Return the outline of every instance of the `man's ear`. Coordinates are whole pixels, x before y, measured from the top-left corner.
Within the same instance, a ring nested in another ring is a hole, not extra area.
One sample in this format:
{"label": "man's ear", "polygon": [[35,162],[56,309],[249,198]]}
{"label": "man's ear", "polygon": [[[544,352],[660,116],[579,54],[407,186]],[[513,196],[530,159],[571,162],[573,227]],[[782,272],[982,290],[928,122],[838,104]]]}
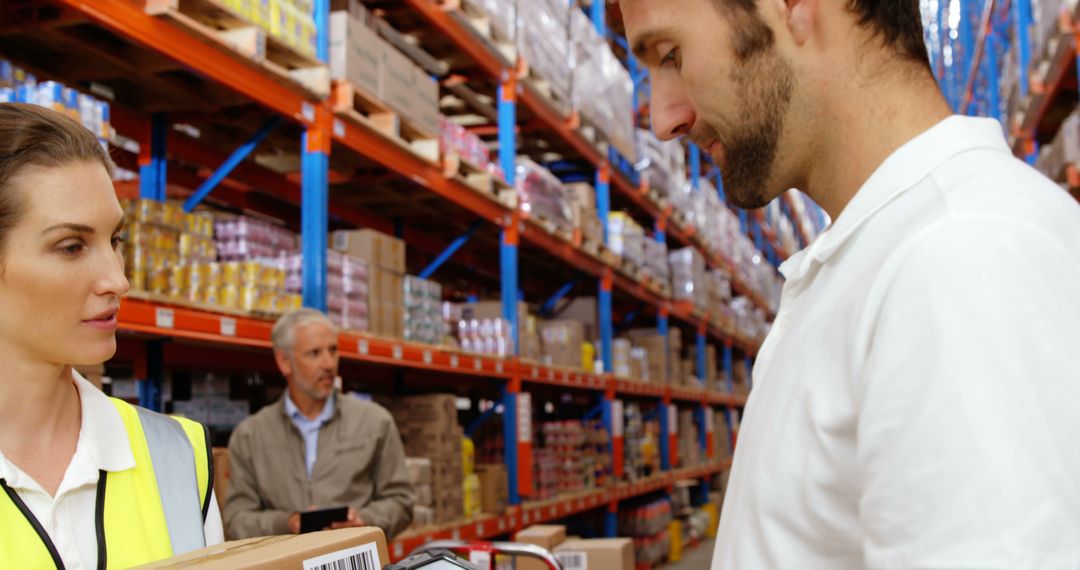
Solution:
{"label": "man's ear", "polygon": [[785,12],[785,22],[796,45],[803,46],[811,39],[816,28],[820,5],[820,0],[782,0]]}
{"label": "man's ear", "polygon": [[275,350],[274,353],[275,361],[282,375],[287,378],[292,375],[292,364],[288,355],[284,351]]}

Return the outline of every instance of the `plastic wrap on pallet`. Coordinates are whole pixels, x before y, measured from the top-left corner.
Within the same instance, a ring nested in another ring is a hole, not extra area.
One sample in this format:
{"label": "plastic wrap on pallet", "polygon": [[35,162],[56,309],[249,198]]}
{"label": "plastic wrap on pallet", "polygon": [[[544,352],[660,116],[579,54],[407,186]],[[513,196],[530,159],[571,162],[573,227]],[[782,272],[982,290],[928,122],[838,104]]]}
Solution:
{"label": "plastic wrap on pallet", "polygon": [[481,138],[444,116],[440,116],[439,122],[440,138],[440,149],[443,154],[454,153],[471,165],[494,174],[500,179],[505,179],[500,166],[492,161],[489,147]]}
{"label": "plastic wrap on pallet", "polygon": [[[517,40],[519,31],[518,6],[518,0],[462,0],[466,6],[485,15],[489,20],[496,39],[512,42]],[[528,0],[523,3],[528,3]]]}
{"label": "plastic wrap on pallet", "polygon": [[573,105],[583,117],[594,123],[621,155],[634,164],[637,160],[636,135],[634,122],[633,81],[626,69],[614,54],[606,39],[599,34],[592,22],[582,10],[574,10],[570,18],[571,22],[573,82],[572,95]]}
{"label": "plastic wrap on pallet", "polygon": [[634,219],[624,212],[610,212],[608,220],[609,246],[616,255],[620,255],[623,259],[640,267],[646,265],[645,245],[646,237],[643,229]]}
{"label": "plastic wrap on pallet", "polygon": [[696,308],[705,310],[708,305],[708,292],[706,282],[706,263],[700,252],[696,248],[688,247],[673,251],[669,255],[673,285],[673,296],[676,301],[691,301]]}
{"label": "plastic wrap on pallet", "polygon": [[547,82],[554,97],[562,102],[570,102],[571,73],[569,43],[569,24],[571,11],[570,4],[564,0],[527,0],[519,3],[520,19],[522,25],[520,39],[521,54],[533,72],[540,78]]}
{"label": "plastic wrap on pallet", "polygon": [[680,212],[685,209],[681,204],[683,189],[686,182],[685,150],[678,141],[661,142],[650,129],[638,129],[636,132],[638,160],[634,167],[648,183],[649,187],[671,203]]}
{"label": "plastic wrap on pallet", "polygon": [[670,266],[668,262],[668,251],[667,244],[656,240],[646,238],[644,242],[645,267],[651,272],[654,277],[663,281],[670,281]]}
{"label": "plastic wrap on pallet", "polygon": [[525,157],[518,157],[515,183],[522,210],[532,217],[543,218],[560,228],[569,230],[573,228],[573,215],[565,186],[551,172]]}

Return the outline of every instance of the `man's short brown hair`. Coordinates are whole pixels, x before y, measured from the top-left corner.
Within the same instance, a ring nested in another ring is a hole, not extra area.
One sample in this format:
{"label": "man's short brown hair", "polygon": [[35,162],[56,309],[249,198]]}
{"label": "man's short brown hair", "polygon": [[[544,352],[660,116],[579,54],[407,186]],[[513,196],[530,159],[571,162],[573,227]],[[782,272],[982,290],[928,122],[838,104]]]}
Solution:
{"label": "man's short brown hair", "polygon": [[[925,43],[919,0],[846,0],[848,9],[856,18],[859,24],[882,40],[885,45],[895,47],[902,57],[930,68]],[[738,8],[751,13],[756,13],[757,0],[713,0],[722,8]]]}

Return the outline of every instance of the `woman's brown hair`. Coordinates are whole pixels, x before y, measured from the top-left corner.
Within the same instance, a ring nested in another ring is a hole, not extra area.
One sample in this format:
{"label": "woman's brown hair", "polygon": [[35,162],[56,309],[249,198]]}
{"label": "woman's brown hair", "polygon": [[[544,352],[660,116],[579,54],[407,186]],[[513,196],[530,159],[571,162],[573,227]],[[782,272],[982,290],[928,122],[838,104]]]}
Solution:
{"label": "woman's brown hair", "polygon": [[38,106],[19,103],[2,103],[0,107],[0,252],[8,232],[17,222],[22,212],[20,195],[11,188],[11,181],[23,169],[31,166],[48,168],[64,165],[73,162],[86,162],[99,163],[112,175],[115,166],[99,140],[84,126],[66,115]]}

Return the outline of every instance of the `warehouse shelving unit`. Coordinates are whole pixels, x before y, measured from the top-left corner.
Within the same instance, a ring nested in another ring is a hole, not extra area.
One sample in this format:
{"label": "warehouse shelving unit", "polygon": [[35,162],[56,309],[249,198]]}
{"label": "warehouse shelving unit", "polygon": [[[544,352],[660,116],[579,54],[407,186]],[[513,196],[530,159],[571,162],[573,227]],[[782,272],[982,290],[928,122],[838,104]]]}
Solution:
{"label": "warehouse shelving unit", "polygon": [[[301,156],[300,179],[281,174],[207,142],[214,134],[196,138],[170,128],[169,111],[175,123],[186,119],[183,107],[200,108],[197,95],[159,105],[145,97],[113,104],[113,124],[121,134],[140,142],[140,153],[114,148],[119,162],[140,172],[138,195],[159,201],[174,193],[171,184],[210,192],[209,199],[295,222],[297,206],[303,236],[305,305],[325,308],[326,237],[331,224],[371,227],[403,236],[410,244],[434,256],[443,242],[330,195],[329,186],[346,182],[334,165],[359,161],[388,170],[417,191],[433,195],[452,208],[451,222],[478,220],[500,229],[501,262],[494,272],[502,288],[506,317],[515,324],[520,245],[598,281],[604,368],[610,371],[614,296],[643,303],[655,310],[659,330],[665,335],[671,319],[695,332],[698,376],[705,377],[704,347],[707,342],[722,343],[724,369],[731,373],[739,350],[748,362],[758,348],[715,326],[712,317],[673,302],[573,241],[564,239],[512,207],[446,175],[442,167],[367,123],[335,115],[327,81],[294,82],[185,25],[178,25],[176,4],[163,4],[151,10],[127,0],[59,0],[53,4],[4,7],[6,19],[19,27],[0,26],[0,36],[24,40],[35,31],[77,26],[82,42],[64,45],[0,42],[18,62],[60,80],[91,82],[96,78],[72,64],[60,64],[36,58],[70,55],[96,41],[112,42],[118,54],[102,60],[119,68],[124,80],[162,90],[176,86],[161,79],[156,65],[179,69],[214,97],[257,105],[234,123],[240,134],[221,142],[227,147],[245,143],[248,152],[262,141],[281,147],[292,146]],[[679,404],[705,414],[715,407],[735,409],[745,405],[745,397],[718,391],[652,384],[613,376],[544,366],[513,358],[487,357],[345,331],[341,336],[342,358],[354,363],[495,381],[504,394],[508,470],[511,478],[510,509],[504,516],[467,521],[419,535],[406,535],[391,545],[396,560],[427,539],[496,537],[535,523],[597,508],[608,509],[608,534],[614,533],[614,514],[621,500],[670,487],[677,480],[706,478],[729,468],[729,462],[711,462],[702,467],[674,469],[668,418]],[[645,482],[621,485],[543,504],[523,502],[532,481],[518,467],[529,464],[529,442],[517,442],[517,427],[528,410],[527,386],[548,386],[594,393],[601,399],[609,428],[624,399],[645,399],[657,405],[661,419],[664,472]],[[428,0],[407,0],[407,4],[484,70],[499,84],[500,151],[504,169],[513,185],[514,132],[518,104],[552,137],[562,142],[595,168],[601,207],[608,207],[610,190],[653,219],[663,237],[702,249],[693,229],[673,220],[671,207],[658,204],[645,187],[617,169],[578,132],[575,117],[565,118],[532,87],[516,81],[521,62],[508,62],[476,38],[453,13]],[[182,306],[163,299],[131,297],[125,301],[118,320],[127,339],[147,342],[146,353],[131,355],[140,371],[141,402],[151,408],[160,406],[161,340],[173,339],[221,350],[254,350],[268,358],[271,321]],[[232,162],[233,168],[213,174],[175,167],[177,162],[209,168]],[[767,309],[764,298],[738,281],[734,288]],[[702,447],[711,455],[710,434],[701,420]],[[710,256],[712,266],[731,268],[731,261]],[[326,60],[326,35],[319,40],[319,59]],[[324,16],[329,6],[321,1],[315,10]],[[209,178],[231,183],[212,187]],[[139,68],[147,60],[153,69]]]}

